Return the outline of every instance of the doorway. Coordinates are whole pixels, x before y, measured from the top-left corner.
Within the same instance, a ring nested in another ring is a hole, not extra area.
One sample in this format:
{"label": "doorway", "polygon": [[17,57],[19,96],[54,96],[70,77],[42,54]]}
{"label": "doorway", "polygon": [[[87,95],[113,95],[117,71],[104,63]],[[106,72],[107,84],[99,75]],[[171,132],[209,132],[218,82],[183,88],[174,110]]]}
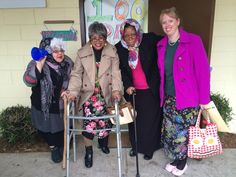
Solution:
{"label": "doorway", "polygon": [[169,8],[175,6],[180,15],[181,21],[181,26],[187,31],[194,33],[198,35],[202,38],[206,51],[208,55],[208,58],[210,58],[212,39],[213,28],[214,16],[215,4],[215,0],[199,0],[195,1],[191,0],[149,0],[148,23],[148,31],[150,32],[154,32],[157,34],[163,34],[163,32],[161,26],[159,22],[159,16],[162,9]]}

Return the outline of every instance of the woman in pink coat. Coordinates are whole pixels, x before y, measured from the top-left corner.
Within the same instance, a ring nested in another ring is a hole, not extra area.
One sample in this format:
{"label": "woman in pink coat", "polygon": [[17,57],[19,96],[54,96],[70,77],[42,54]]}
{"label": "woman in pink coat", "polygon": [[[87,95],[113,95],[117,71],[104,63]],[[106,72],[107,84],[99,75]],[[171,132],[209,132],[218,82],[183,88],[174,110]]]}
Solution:
{"label": "woman in pink coat", "polygon": [[168,157],[172,159],[172,162],[166,165],[166,170],[173,173],[174,175],[179,176],[185,172],[187,168],[187,157],[188,129],[190,125],[195,125],[200,107],[210,103],[210,68],[205,50],[201,38],[195,34],[189,33],[178,27],[180,24],[180,19],[174,7],[171,8],[163,10],[160,15],[160,20],[163,30],[166,35],[157,45],[158,53],[158,65],[160,72],[161,80],[160,89],[161,105],[163,108],[163,114],[162,141],[164,146],[164,150]]}

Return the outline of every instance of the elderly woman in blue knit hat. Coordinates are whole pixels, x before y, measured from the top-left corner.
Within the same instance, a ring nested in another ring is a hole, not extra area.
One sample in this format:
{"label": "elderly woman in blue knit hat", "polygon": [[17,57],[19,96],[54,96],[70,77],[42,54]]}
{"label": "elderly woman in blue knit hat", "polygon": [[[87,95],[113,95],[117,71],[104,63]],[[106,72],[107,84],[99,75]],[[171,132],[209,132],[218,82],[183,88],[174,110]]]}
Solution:
{"label": "elderly woman in blue knit hat", "polygon": [[65,55],[65,44],[62,39],[54,38],[45,38],[40,42],[39,51],[43,51],[46,50],[46,56],[39,57],[36,61],[35,59],[30,61],[24,74],[23,79],[26,85],[31,87],[32,92],[31,97],[31,117],[33,126],[38,130],[38,132],[43,138],[49,146],[51,150],[51,157],[53,162],[58,163],[62,161],[63,147],[64,136],[63,135],[64,128],[63,117],[63,101],[61,97],[61,93],[66,90],[68,86],[69,76],[72,69],[73,63],[69,57]]}

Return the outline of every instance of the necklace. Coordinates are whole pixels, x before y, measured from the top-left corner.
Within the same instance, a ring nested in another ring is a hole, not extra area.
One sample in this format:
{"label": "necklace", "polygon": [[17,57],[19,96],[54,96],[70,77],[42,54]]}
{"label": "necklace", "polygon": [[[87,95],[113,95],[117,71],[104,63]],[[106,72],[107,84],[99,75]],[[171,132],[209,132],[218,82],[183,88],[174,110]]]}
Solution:
{"label": "necklace", "polygon": [[[176,42],[171,42],[170,38],[168,41],[169,46],[174,46],[178,41],[179,43],[179,39],[180,35],[179,33],[173,36],[171,36],[169,37],[173,39],[171,40]],[[175,41],[175,39],[176,39],[176,40]]]}
{"label": "necklace", "polygon": [[180,40],[178,39],[174,42],[172,42],[168,41],[169,46],[173,46]]}

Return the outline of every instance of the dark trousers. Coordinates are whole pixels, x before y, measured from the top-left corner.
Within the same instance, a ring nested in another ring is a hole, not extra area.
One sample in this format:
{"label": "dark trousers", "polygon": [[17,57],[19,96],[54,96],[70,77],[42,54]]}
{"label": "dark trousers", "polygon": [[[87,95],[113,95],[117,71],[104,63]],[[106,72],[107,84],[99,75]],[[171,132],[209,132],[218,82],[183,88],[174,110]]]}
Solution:
{"label": "dark trousers", "polygon": [[[137,127],[137,138],[138,152],[141,153],[148,155],[153,155],[154,151],[160,148],[161,128],[162,119],[160,114],[161,114],[159,99],[154,97],[150,89],[146,89],[148,90],[136,90],[135,102],[135,106],[137,113],[136,123]],[[132,147],[133,148],[135,149],[135,136],[134,123],[130,123],[128,126],[129,130],[129,134]]]}
{"label": "dark trousers", "polygon": [[[106,137],[101,139],[102,138],[98,138],[98,142],[100,147],[103,147],[108,146],[108,141],[109,135],[107,136]],[[83,130],[82,135],[88,139],[93,140],[94,139],[94,135],[91,133],[84,131]]]}
{"label": "dark trousers", "polygon": [[46,133],[39,130],[38,129],[38,134],[42,137],[49,146],[52,146],[63,147],[64,141],[64,131],[62,131],[55,133],[50,133],[48,132]]}

